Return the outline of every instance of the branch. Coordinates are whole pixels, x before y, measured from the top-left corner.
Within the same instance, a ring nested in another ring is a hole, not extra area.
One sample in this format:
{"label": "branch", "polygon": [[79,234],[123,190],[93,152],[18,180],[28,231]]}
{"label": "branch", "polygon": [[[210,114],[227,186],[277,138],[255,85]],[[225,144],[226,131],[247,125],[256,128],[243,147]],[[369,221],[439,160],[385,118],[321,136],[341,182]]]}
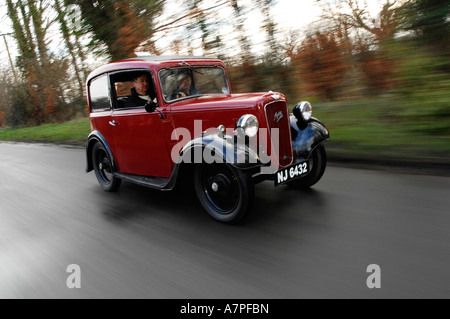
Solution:
{"label": "branch", "polygon": [[[158,30],[154,31],[155,33],[157,32],[161,32],[173,29],[175,29],[186,26],[192,23],[188,22],[187,22],[185,23],[173,26],[169,26]],[[195,17],[198,15],[193,15],[193,17]]]}
{"label": "branch", "polygon": [[[154,33],[164,31],[164,30],[176,28],[177,27],[173,27],[167,28],[170,26],[178,22],[179,21],[184,19],[190,16],[195,16],[199,14],[201,12],[199,11],[195,12],[190,12],[186,14],[181,17],[174,20],[168,23],[155,27],[153,31]],[[228,3],[228,1],[225,1],[216,5],[205,9],[200,11],[206,12],[204,11],[209,11],[213,9],[217,8],[224,5]]]}

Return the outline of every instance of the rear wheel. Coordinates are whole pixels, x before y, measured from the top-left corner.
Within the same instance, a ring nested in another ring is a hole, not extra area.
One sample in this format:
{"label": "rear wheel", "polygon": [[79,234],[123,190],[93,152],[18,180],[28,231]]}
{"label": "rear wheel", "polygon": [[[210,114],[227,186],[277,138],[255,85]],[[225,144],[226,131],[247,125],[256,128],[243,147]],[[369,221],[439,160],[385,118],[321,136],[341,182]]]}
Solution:
{"label": "rear wheel", "polygon": [[309,173],[303,177],[292,181],[287,183],[290,186],[296,188],[308,188],[314,185],[320,180],[324,173],[326,167],[327,159],[325,149],[322,144],[315,148],[313,152],[310,156],[308,162],[309,160]]}
{"label": "rear wheel", "polygon": [[250,178],[244,173],[227,164],[202,164],[196,166],[194,173],[195,191],[200,202],[206,211],[216,220],[224,223],[228,223],[232,224],[241,221],[248,213],[251,209],[254,199],[254,186]]}
{"label": "rear wheel", "polygon": [[109,155],[106,149],[102,144],[97,142],[94,146],[92,152],[92,161],[95,173],[98,181],[102,188],[106,191],[113,191],[117,190],[120,186],[121,180],[113,175],[112,160]]}

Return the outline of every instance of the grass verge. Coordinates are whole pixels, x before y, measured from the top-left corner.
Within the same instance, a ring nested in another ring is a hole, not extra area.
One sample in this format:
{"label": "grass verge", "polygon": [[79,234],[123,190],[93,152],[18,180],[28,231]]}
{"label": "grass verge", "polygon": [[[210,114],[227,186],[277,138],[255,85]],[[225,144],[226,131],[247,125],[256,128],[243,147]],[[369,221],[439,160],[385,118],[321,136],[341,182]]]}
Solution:
{"label": "grass verge", "polygon": [[90,132],[89,118],[85,117],[86,118],[80,118],[59,124],[45,124],[40,126],[15,129],[0,129],[0,140],[9,141],[31,142],[54,143],[77,145],[85,145],[86,139]]}

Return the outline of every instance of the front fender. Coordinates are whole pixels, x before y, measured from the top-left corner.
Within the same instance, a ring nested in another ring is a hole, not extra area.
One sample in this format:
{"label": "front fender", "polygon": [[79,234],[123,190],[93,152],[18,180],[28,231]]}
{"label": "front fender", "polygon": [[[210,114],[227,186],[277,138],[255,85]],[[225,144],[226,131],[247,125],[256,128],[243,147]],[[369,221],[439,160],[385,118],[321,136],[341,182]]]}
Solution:
{"label": "front fender", "polygon": [[294,156],[296,158],[308,158],[311,153],[316,147],[329,139],[329,133],[327,129],[324,124],[317,119],[312,116],[308,123],[301,122],[292,114],[290,117],[293,146]]}
{"label": "front fender", "polygon": [[176,161],[172,175],[168,183],[163,190],[170,190],[174,188],[177,182],[181,170],[184,164],[196,164],[205,163],[209,164],[216,163],[224,163],[229,164],[239,169],[245,170],[260,166],[260,161],[258,155],[250,148],[236,142],[234,135],[230,135],[219,133],[208,133],[193,139],[186,144],[182,149]]}
{"label": "front fender", "polygon": [[184,146],[181,152],[176,164],[187,163],[200,163],[204,162],[209,163],[227,163],[242,169],[254,167],[261,163],[258,154],[244,143],[238,143],[236,136],[228,134],[216,133],[208,133],[193,139]]}

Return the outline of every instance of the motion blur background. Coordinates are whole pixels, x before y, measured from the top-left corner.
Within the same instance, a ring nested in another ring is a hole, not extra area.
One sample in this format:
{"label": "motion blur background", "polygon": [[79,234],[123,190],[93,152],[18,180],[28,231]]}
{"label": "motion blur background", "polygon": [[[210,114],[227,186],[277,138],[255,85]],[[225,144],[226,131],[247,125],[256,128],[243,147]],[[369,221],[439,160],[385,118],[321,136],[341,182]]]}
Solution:
{"label": "motion blur background", "polygon": [[[223,59],[227,65],[233,92],[264,91],[280,91],[286,95],[291,108],[302,99],[313,102],[314,114],[328,126],[332,139],[328,146],[330,156],[348,158],[394,160],[448,165],[450,153],[450,1],[434,0],[310,0],[306,1],[268,0],[4,0],[0,5],[1,40],[0,51],[0,139],[19,139],[13,132],[19,128],[41,126],[53,123],[71,123],[63,128],[65,141],[83,143],[89,129],[85,99],[85,80],[90,71],[106,62],[136,56],[140,51],[157,55],[177,54],[202,55]],[[66,8],[74,3],[82,10],[79,19]],[[50,130],[41,140],[56,136]]]}

